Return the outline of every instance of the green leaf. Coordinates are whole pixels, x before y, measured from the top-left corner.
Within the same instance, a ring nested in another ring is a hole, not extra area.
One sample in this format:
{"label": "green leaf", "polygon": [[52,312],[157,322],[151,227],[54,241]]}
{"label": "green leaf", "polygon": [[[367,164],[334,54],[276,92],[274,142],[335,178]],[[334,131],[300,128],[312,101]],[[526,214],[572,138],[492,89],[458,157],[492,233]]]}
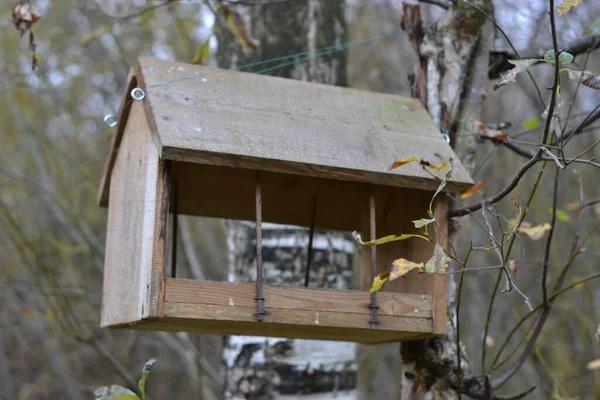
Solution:
{"label": "green leaf", "polygon": [[360,235],[355,230],[352,234],[355,240],[361,245],[366,246],[378,245],[390,242],[404,240],[413,237],[418,237],[427,240],[424,236],[416,234],[389,235],[378,239],[366,242],[363,242]]}
{"label": "green leaf", "polygon": [[544,56],[544,60],[548,63],[553,64],[555,63],[556,57],[554,50],[548,50]]}
{"label": "green leaf", "polygon": [[587,29],[584,32],[585,36],[586,35],[600,34],[600,18],[599,18]]}
{"label": "green leaf", "polygon": [[115,385],[110,386],[106,386],[98,388],[94,392],[95,400],[141,400],[135,393],[128,389],[121,386]]}
{"label": "green leaf", "polygon": [[142,394],[142,399],[145,399],[145,385],[147,378],[149,375],[154,365],[159,359],[157,358],[153,358],[148,361],[145,364],[142,372],[142,376],[138,384],[140,390]]}
{"label": "green leaf", "polygon": [[384,283],[388,281],[390,274],[388,273],[382,273],[375,277],[373,281],[372,286],[369,292],[370,294],[378,291],[382,288]]}
{"label": "green leaf", "polygon": [[540,123],[539,119],[537,117],[533,117],[527,120],[522,123],[522,127],[530,130],[535,129],[539,127]]}
{"label": "green leaf", "polygon": [[442,247],[436,244],[433,256],[429,259],[425,265],[425,271],[428,273],[439,273],[441,274],[446,272],[451,261],[451,259],[445,252]]}
{"label": "green leaf", "polygon": [[427,219],[423,218],[418,220],[413,220],[414,226],[417,228],[421,228],[431,223],[435,222],[435,218]]}
{"label": "green leaf", "polygon": [[[564,222],[568,222],[570,221],[570,217],[569,216],[565,211],[558,209],[556,209],[556,217],[559,221]],[[552,214],[553,209],[551,208],[549,208],[549,213]]]}
{"label": "green leaf", "polygon": [[567,52],[561,52],[559,55],[559,60],[561,64],[566,65],[567,65],[573,62],[574,58],[575,57],[571,54]]}

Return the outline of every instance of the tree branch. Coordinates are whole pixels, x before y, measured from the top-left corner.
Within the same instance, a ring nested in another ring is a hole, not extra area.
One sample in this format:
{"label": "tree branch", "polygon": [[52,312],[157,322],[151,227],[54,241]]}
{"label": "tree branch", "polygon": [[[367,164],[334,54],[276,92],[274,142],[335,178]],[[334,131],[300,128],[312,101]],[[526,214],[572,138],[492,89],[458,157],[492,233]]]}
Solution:
{"label": "tree branch", "polygon": [[487,204],[494,204],[501,200],[513,190],[527,171],[540,160],[542,151],[538,150],[530,160],[522,166],[508,186],[496,194],[482,201],[466,207],[465,208],[449,210],[448,214],[450,218],[463,216],[480,209]]}

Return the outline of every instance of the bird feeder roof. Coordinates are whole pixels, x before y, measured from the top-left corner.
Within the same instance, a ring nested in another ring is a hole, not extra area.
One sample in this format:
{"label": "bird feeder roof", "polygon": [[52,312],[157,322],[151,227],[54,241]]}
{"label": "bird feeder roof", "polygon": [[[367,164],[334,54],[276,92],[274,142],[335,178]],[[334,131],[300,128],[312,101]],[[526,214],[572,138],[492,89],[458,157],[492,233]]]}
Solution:
{"label": "bird feeder roof", "polygon": [[131,88],[140,87],[145,91],[144,106],[152,137],[161,158],[220,166],[262,170],[418,189],[435,190],[440,181],[431,175],[437,171],[425,171],[417,161],[389,171],[390,165],[396,160],[416,157],[434,164],[453,159],[454,169],[445,189],[453,191],[461,190],[473,184],[471,178],[418,99],[262,75],[144,58],[140,58],[138,65],[130,74],[130,84],[121,106],[117,131],[105,169],[100,195],[100,205],[107,205],[110,176],[129,113]]}

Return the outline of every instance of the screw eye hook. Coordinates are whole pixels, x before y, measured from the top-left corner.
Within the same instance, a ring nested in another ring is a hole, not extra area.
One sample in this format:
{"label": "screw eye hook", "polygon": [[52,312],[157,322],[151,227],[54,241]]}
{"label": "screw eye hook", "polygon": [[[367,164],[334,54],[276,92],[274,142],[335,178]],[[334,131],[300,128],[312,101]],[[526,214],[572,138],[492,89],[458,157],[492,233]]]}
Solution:
{"label": "screw eye hook", "polygon": [[117,119],[116,115],[112,114],[109,114],[104,117],[104,122],[107,126],[111,128],[116,126],[118,122]]}
{"label": "screw eye hook", "polygon": [[137,101],[140,101],[144,99],[146,95],[146,94],[143,89],[137,87],[133,89],[132,90],[130,94],[133,99]]}

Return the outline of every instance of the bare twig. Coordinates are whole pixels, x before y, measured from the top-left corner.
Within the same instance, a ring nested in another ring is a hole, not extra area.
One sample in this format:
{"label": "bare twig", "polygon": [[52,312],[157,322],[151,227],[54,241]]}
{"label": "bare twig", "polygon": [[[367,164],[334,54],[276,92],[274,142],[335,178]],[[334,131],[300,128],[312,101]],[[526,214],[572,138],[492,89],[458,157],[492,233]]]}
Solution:
{"label": "bare twig", "polygon": [[496,194],[482,201],[460,209],[453,209],[448,212],[450,218],[463,216],[481,209],[486,204],[494,204],[501,200],[509,194],[518,184],[527,171],[540,160],[542,151],[538,150],[534,156],[526,163],[522,166],[513,179],[506,187]]}
{"label": "bare twig", "polygon": [[[502,270],[498,274],[489,304],[486,319],[482,344],[481,370],[485,372],[485,363],[487,347],[485,341],[489,331],[492,313],[494,303],[502,275]],[[519,221],[515,221],[517,231],[528,214],[531,205],[533,201],[534,196],[537,191],[540,182],[544,172],[544,167],[539,172],[531,191],[530,194]],[[506,253],[509,258],[515,241],[518,235],[512,235]]]}
{"label": "bare twig", "polygon": [[[495,389],[499,388],[511,378],[520,368],[527,359],[532,351],[551,310],[552,301],[558,293],[562,293],[564,291],[560,291],[560,286],[556,286],[554,294],[546,299],[533,310],[542,309],[538,322],[526,346],[523,351],[515,362],[512,368],[508,370],[501,376],[493,380],[492,385]],[[588,240],[591,235],[595,230],[597,226],[597,223],[590,231],[580,246],[578,246],[577,250],[571,254],[563,269],[563,271],[569,268],[575,259],[584,243]]]}
{"label": "bare twig", "polygon": [[[486,17],[503,36],[511,48],[515,55],[517,59],[522,59],[508,36],[495,20],[481,8],[465,0],[459,0],[463,3],[473,8]],[[532,82],[537,93],[539,99],[543,107],[545,107],[545,102],[538,86],[530,71],[527,71],[527,73]]]}

